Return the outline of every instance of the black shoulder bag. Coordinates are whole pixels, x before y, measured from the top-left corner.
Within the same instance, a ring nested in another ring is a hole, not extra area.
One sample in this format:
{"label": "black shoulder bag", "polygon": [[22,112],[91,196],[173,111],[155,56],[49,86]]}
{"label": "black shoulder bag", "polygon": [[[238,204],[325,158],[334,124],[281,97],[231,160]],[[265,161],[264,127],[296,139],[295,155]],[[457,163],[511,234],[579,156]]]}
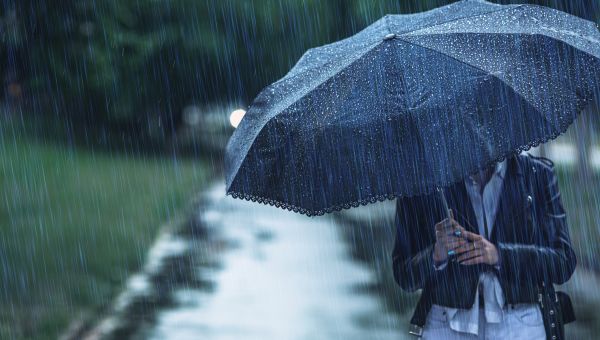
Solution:
{"label": "black shoulder bag", "polygon": [[559,291],[555,291],[553,285],[542,282],[542,286],[538,286],[538,301],[542,314],[547,337],[550,340],[561,340],[565,339],[564,326],[566,324],[575,321],[575,317],[574,312],[570,298],[566,293]]}

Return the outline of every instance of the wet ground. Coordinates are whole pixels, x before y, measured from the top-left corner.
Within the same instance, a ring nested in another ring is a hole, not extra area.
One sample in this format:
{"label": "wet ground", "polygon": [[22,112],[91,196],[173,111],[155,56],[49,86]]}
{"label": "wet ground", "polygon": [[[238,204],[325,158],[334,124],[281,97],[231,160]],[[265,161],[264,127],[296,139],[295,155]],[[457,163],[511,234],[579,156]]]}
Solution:
{"label": "wet ground", "polygon": [[[393,201],[379,203],[323,217],[311,218],[272,207],[225,197],[223,185],[214,185],[201,197],[195,217],[181,230],[167,230],[158,237],[143,271],[131,277],[125,290],[118,298],[108,316],[92,329],[83,333],[87,339],[321,339],[406,339],[407,316],[414,306],[416,294],[403,294],[392,280],[389,254],[393,232]],[[590,287],[598,287],[600,275],[580,266],[569,284],[563,287],[573,298],[579,322],[567,327],[567,334],[582,339],[593,338],[598,326],[596,312],[600,305],[597,292],[590,291]],[[552,158],[568,163],[564,158]]]}
{"label": "wet ground", "polygon": [[385,313],[378,298],[362,291],[361,287],[368,286],[374,279],[370,271],[350,259],[349,251],[341,239],[333,219],[325,217],[312,219],[279,209],[223,197],[224,186],[216,186],[209,193],[213,204],[212,209],[205,211],[204,222],[220,229],[226,239],[236,246],[223,256],[222,269],[209,271],[198,267],[199,275],[211,275],[217,284],[214,292],[206,293],[185,289],[175,292],[180,308],[159,311],[156,326],[142,332],[153,339],[223,339],[400,339],[392,316]]}
{"label": "wet ground", "polygon": [[[207,192],[204,208],[199,211],[197,225],[188,235],[163,235],[157,242],[145,271],[130,280],[129,289],[119,298],[122,307],[97,327],[88,338],[183,339],[399,339],[404,337],[398,317],[387,312],[380,297],[368,291],[376,279],[375,274],[363,264],[352,259],[349,247],[341,235],[339,221],[331,217],[310,218],[272,207],[223,197],[224,186],[216,185]],[[123,318],[129,318],[131,325],[123,324]]]}

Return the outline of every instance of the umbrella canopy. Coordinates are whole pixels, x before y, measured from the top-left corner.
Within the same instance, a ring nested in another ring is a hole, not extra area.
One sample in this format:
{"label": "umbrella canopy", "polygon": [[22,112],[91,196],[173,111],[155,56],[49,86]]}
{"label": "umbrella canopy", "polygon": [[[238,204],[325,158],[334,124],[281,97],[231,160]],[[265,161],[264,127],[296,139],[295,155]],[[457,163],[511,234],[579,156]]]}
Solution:
{"label": "umbrella canopy", "polygon": [[309,215],[318,215],[380,200],[430,193],[436,187],[449,185],[490,164],[554,138],[564,132],[589,101],[600,98],[600,33],[594,23],[549,8],[532,5],[497,5],[482,1],[467,0],[426,12],[408,15],[387,15],[353,36],[335,43],[308,50],[286,76],[262,90],[252,104],[228,143],[225,159],[227,193],[235,197],[274,205]]}

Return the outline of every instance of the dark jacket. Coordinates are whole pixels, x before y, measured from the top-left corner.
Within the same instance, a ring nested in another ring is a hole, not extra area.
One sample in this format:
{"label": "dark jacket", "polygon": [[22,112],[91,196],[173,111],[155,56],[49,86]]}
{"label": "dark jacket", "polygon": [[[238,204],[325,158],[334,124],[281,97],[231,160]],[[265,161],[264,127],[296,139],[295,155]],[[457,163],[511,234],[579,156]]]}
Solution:
{"label": "dark jacket", "polygon": [[[498,249],[500,260],[500,270],[488,265],[465,266],[451,261],[444,270],[436,271],[433,266],[432,255],[435,240],[434,225],[445,217],[442,202],[438,194],[398,199],[396,217],[396,237],[393,252],[393,270],[395,279],[402,288],[408,291],[423,289],[423,295],[430,296],[432,303],[455,308],[471,308],[475,297],[479,274],[483,271],[494,271],[498,278],[508,304],[521,303],[533,303],[537,301],[537,288],[542,281],[562,284],[570,278],[576,266],[576,257],[571,245],[565,214],[560,197],[557,180],[551,165],[529,156],[520,155],[508,159],[507,168],[496,217],[490,240]],[[476,218],[463,180],[462,181],[445,189],[445,195],[457,221],[469,231],[478,233]]]}

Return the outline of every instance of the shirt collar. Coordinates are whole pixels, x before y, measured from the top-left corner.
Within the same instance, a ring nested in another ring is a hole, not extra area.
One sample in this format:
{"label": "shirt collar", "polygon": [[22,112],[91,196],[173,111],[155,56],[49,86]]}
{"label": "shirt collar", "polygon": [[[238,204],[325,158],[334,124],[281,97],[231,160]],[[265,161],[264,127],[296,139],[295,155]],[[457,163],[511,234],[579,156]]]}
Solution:
{"label": "shirt collar", "polygon": [[[504,179],[506,172],[507,165],[507,161],[505,158],[504,160],[495,164],[495,168],[494,173],[492,176],[493,179],[496,175],[497,176],[502,180]],[[471,174],[468,178],[471,185],[476,183]]]}
{"label": "shirt collar", "polygon": [[504,179],[507,167],[507,160],[505,159],[502,161],[497,163],[494,175],[498,176],[502,179]]}

